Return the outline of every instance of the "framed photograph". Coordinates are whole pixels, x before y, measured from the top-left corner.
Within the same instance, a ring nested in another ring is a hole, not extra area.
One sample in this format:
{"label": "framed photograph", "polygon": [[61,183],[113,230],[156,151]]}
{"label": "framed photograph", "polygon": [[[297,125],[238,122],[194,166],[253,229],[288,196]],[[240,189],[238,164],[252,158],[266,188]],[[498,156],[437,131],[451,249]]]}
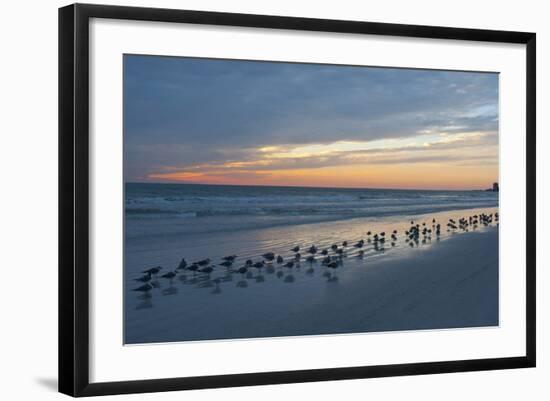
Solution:
{"label": "framed photograph", "polygon": [[59,9],[59,391],[74,396],[84,396],[531,367],[535,366],[535,33],[530,33],[257,15],[77,4]]}

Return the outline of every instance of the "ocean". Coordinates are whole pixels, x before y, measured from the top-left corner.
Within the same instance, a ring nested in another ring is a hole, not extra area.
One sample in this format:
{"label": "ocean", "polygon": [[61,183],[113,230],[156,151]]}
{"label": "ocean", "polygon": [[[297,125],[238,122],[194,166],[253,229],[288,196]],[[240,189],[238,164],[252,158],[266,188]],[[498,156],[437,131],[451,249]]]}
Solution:
{"label": "ocean", "polygon": [[[447,220],[498,211],[498,193],[479,191],[442,191],[192,185],[128,183],[125,187],[125,244],[124,257],[125,315],[124,340],[126,344],[342,333],[369,331],[479,326],[498,324],[498,223],[469,229],[470,233],[446,229]],[[445,299],[430,300],[438,309],[422,308],[414,319],[404,310],[415,303],[414,297],[442,294],[441,289],[423,289],[432,280],[449,281],[445,291],[453,293],[456,283],[476,277],[472,270],[480,266],[493,266],[484,282],[488,283],[482,293],[491,307],[487,314],[475,302],[460,316],[450,312],[460,305],[466,305],[464,294],[442,309]],[[154,277],[154,290],[144,293],[132,291],[142,284],[134,280],[143,275],[142,270],[161,265],[163,273],[175,270],[183,257],[189,263],[209,258],[213,269],[208,275],[179,269],[175,278]],[[288,261],[295,260],[294,246],[300,246],[301,260],[290,269],[280,264],[269,264],[262,268],[251,268],[244,274],[237,271],[248,259],[261,262],[263,253],[273,252]],[[442,223],[441,235],[431,235],[415,244],[404,233],[410,228],[411,220],[434,230],[434,224]],[[338,269],[330,269],[321,263],[321,250],[333,246],[344,247],[344,240],[348,243]],[[368,240],[367,231],[385,233],[388,241],[380,246]],[[314,244],[320,249],[314,261],[306,261],[308,247]],[[220,265],[223,256],[238,255],[231,268]],[[353,245],[362,239],[366,241],[361,250]],[[439,255],[436,261],[424,262],[431,255]],[[389,238],[394,229],[397,233],[396,240]],[[493,235],[490,246],[485,235]],[[352,315],[349,311],[350,305],[356,305]],[[411,297],[398,295],[411,291]],[[459,258],[474,258],[466,263]],[[419,289],[411,290],[413,283]]]}
{"label": "ocean", "polygon": [[[498,207],[498,193],[482,191],[403,190],[391,189],[351,189],[294,187],[242,186],[180,184],[155,184],[127,183],[125,187],[125,213],[126,221],[135,222],[129,227],[139,227],[137,233],[129,232],[127,236],[140,235],[147,235],[142,228],[148,225],[147,221],[170,221],[173,226],[169,231],[178,234],[242,229],[263,228],[279,225],[291,225],[349,219],[362,217],[377,218],[388,216],[408,216],[453,210],[490,207]],[[155,224],[148,224],[152,235],[156,235]]]}

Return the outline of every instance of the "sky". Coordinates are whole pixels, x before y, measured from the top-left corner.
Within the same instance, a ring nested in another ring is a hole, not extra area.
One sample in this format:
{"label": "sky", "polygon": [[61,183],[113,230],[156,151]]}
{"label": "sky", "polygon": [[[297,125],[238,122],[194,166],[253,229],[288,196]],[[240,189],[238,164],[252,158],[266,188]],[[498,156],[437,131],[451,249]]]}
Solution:
{"label": "sky", "polygon": [[124,62],[124,168],[125,182],[146,182],[370,188],[485,189],[498,180],[498,74],[490,73],[407,69],[171,57],[126,55]]}

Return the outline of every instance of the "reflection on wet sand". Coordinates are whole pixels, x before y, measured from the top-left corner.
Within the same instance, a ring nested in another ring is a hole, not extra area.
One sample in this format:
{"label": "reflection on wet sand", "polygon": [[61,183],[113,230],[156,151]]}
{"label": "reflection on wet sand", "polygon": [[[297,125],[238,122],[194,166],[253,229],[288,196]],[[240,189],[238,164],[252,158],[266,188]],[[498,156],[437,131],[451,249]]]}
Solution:
{"label": "reflection on wet sand", "polygon": [[[160,266],[142,270],[142,275],[133,280],[143,284],[132,289],[137,295],[136,310],[153,308],[153,297],[158,293],[164,296],[180,294],[179,286],[199,290],[207,289],[209,294],[217,295],[222,294],[222,287],[236,280],[235,287],[245,289],[254,284],[259,284],[272,280],[293,283],[297,280],[315,276],[318,270],[327,283],[333,284],[338,282],[337,270],[346,268],[346,259],[354,258],[355,262],[351,265],[366,266],[370,258],[379,256],[386,252],[404,247],[419,248],[440,241],[442,226],[435,218],[430,221],[411,221],[408,228],[399,232],[393,229],[390,236],[384,231],[377,233],[367,231],[364,238],[343,241],[339,243],[311,245],[304,247],[297,245],[290,249],[290,254],[268,252],[261,255],[262,260],[255,262],[249,258],[240,266],[235,266],[239,260],[237,255],[224,256],[218,265],[212,263],[209,257],[190,264],[183,258],[175,270],[165,270]],[[479,214],[449,220],[446,225],[446,233],[450,234],[471,232],[483,227],[498,226],[499,216],[497,212],[488,214]],[[385,247],[386,237],[391,237],[391,247]],[[302,256],[300,249],[309,256]]]}

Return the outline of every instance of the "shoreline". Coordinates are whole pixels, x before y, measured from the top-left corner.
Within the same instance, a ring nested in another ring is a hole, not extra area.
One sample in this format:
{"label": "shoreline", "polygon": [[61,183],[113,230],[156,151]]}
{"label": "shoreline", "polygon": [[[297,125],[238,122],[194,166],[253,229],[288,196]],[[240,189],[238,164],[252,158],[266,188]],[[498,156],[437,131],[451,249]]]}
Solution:
{"label": "shoreline", "polygon": [[[157,224],[163,232],[158,234],[163,237],[193,235],[218,234],[228,230],[232,232],[241,231],[263,230],[282,227],[323,224],[328,224],[338,222],[365,222],[365,224],[374,224],[388,220],[394,220],[427,219],[435,215],[449,214],[458,215],[464,213],[480,211],[498,211],[498,206],[481,206],[477,207],[466,206],[434,211],[434,210],[405,214],[394,214],[390,212],[373,216],[345,216],[340,215],[322,219],[317,216],[297,222],[301,215],[291,216],[295,220],[291,222],[289,216],[274,217],[270,216],[271,221],[263,224],[258,224],[259,217],[250,218],[250,223],[246,226],[247,216],[225,216],[221,218],[217,216],[206,217],[176,218],[131,218],[125,217],[125,240],[137,240],[149,238],[149,234],[131,235],[126,227]],[[182,226],[187,229],[192,228],[192,232],[185,232],[174,230]],[[236,221],[242,224],[239,228],[232,224]],[[201,230],[204,225],[208,227]],[[281,221],[274,222],[277,218]],[[225,222],[229,227],[224,227]]]}

